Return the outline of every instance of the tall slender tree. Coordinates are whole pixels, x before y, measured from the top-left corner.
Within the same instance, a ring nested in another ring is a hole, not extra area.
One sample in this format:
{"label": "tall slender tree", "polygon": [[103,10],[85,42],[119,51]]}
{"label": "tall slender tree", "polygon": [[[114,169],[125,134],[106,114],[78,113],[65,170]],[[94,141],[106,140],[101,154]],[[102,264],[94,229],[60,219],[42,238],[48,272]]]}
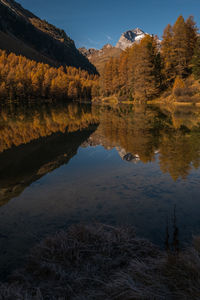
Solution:
{"label": "tall slender tree", "polygon": [[103,79],[102,84],[103,82],[102,91],[105,96],[109,96],[112,92],[113,73],[113,58],[111,58],[105,65],[103,73]]}
{"label": "tall slender tree", "polygon": [[190,67],[190,63],[194,53],[194,51],[196,44],[198,35],[197,34],[197,30],[198,30],[193,16],[191,16],[186,20],[186,24],[187,42],[187,61],[188,67]]}
{"label": "tall slender tree", "polygon": [[163,69],[163,73],[165,81],[165,85],[168,87],[174,79],[176,75],[175,72],[174,68],[173,53],[173,32],[172,27],[169,23],[165,29],[164,28],[163,38],[161,46],[161,54],[163,61],[164,66]]}
{"label": "tall slender tree", "polygon": [[187,64],[188,56],[188,51],[187,32],[187,27],[184,20],[183,16],[179,16],[173,27],[173,41],[172,39],[173,51],[172,56],[174,68],[177,76],[184,77],[188,74],[188,68]]}
{"label": "tall slender tree", "polygon": [[156,38],[148,35],[143,38],[136,48],[137,54],[137,59],[135,63],[135,67],[134,92],[135,99],[144,100],[149,99],[158,95],[159,89],[159,85],[157,79],[156,59],[158,55],[158,47]]}

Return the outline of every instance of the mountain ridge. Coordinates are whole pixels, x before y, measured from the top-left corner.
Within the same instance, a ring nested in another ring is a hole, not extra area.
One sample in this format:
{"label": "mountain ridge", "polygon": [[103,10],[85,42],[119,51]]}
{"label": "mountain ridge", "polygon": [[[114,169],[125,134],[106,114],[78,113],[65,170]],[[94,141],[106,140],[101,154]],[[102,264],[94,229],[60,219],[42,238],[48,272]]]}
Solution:
{"label": "mountain ridge", "polygon": [[116,58],[120,57],[120,54],[129,47],[130,47],[136,42],[138,42],[148,34],[144,32],[144,31],[137,27],[138,28],[136,28],[132,30],[128,30],[123,33],[122,34],[116,45],[114,46],[110,44],[106,44],[100,49],[91,48],[87,49],[85,47],[79,48],[79,50],[83,55],[87,57],[90,62],[95,66],[100,74],[101,74],[103,70],[106,63],[107,62],[108,62],[110,58]]}
{"label": "mountain ridge", "polygon": [[85,47],[79,48],[79,51],[88,58],[90,62],[94,65],[100,74],[101,74],[107,61],[112,57],[119,57],[122,52],[122,50],[113,46],[110,44],[106,44],[100,50],[93,48],[86,49]]}
{"label": "mountain ridge", "polygon": [[30,59],[50,64],[50,65],[57,66],[66,65],[87,70],[91,73],[97,73],[95,68],[81,52],[77,49],[73,40],[66,34],[64,30],[60,29],[44,20],[42,20],[13,0],[0,0],[0,33],[1,37],[0,42],[0,49],[15,53],[18,55],[23,55]]}

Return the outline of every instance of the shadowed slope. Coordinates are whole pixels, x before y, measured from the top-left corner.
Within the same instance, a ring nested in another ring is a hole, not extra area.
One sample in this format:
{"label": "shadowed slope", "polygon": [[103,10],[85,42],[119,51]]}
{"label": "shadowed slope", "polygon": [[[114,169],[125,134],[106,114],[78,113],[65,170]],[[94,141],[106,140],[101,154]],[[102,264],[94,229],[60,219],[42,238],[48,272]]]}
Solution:
{"label": "shadowed slope", "polygon": [[46,21],[40,19],[24,8],[19,4],[12,0],[0,0],[0,36],[4,37],[0,41],[0,48],[6,50],[23,55],[30,59],[34,59],[41,62],[48,63],[54,66],[66,65],[84,69],[92,73],[96,73],[95,67],[89,62],[87,58],[80,53],[75,46],[74,41],[68,37],[64,31],[50,24]]}

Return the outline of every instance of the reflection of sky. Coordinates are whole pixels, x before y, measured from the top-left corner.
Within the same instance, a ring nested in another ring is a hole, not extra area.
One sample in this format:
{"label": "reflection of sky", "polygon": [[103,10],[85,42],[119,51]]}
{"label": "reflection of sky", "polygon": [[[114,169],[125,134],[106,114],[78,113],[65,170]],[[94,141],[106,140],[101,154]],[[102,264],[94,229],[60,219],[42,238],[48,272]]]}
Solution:
{"label": "reflection of sky", "polygon": [[[96,147],[80,148],[77,155],[72,158],[68,164],[64,165],[43,177],[30,186],[17,198],[13,199],[6,205],[0,208],[0,226],[1,230],[0,241],[1,254],[0,266],[4,260],[13,266],[31,246],[43,236],[64,228],[70,223],[94,221],[116,224],[132,224],[141,236],[147,237],[160,244],[164,243],[165,235],[166,217],[172,218],[174,204],[177,204],[177,215],[182,241],[190,240],[192,234],[200,234],[199,214],[200,210],[199,191],[199,179],[200,171],[192,171],[186,180],[178,179],[175,183],[170,176],[161,172],[158,161],[158,154],[155,162],[146,164],[139,162],[135,164],[123,161],[115,149],[107,151],[101,146]],[[9,269],[9,265],[4,266]]]}

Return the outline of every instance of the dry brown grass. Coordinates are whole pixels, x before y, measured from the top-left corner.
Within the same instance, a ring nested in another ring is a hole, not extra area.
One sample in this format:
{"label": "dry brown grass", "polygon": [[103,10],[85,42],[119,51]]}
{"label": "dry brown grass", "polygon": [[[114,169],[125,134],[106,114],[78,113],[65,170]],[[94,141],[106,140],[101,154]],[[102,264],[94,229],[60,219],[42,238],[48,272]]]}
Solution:
{"label": "dry brown grass", "polygon": [[186,79],[184,81],[180,79],[180,85],[178,85],[174,86],[173,90],[169,89],[163,93],[161,99],[162,97],[165,102],[170,102],[179,103],[180,105],[195,104],[199,102],[200,102],[200,83],[196,80],[194,79],[193,75],[191,75]]}
{"label": "dry brown grass", "polygon": [[0,287],[0,299],[12,300],[13,299],[26,300],[60,299],[86,300],[99,299],[110,300],[112,299],[121,300],[182,299],[200,299],[200,259],[199,255],[200,245],[200,239],[195,237],[194,248],[184,252],[179,255],[168,254],[160,250],[148,241],[136,237],[133,228],[117,228],[109,226],[96,224],[92,226],[80,225],[70,227],[68,231],[59,233],[52,237],[47,238],[32,250],[27,266],[22,270],[16,272],[11,278],[12,283],[2,284]]}

